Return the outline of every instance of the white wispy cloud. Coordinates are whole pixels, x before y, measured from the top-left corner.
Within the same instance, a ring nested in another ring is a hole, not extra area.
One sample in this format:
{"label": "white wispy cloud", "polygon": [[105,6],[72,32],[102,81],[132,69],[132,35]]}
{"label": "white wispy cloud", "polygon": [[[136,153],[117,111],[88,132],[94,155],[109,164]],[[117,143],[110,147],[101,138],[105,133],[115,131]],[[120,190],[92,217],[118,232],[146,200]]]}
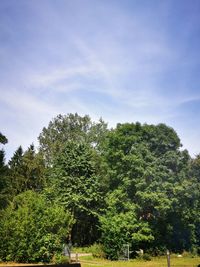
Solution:
{"label": "white wispy cloud", "polygon": [[[23,17],[6,17],[1,26],[1,34],[6,41],[0,43],[0,53],[1,57],[0,68],[0,91],[1,111],[7,119],[1,118],[3,129],[10,139],[10,147],[14,147],[14,143],[26,145],[32,141],[36,140],[43,126],[47,125],[50,119],[60,113],[78,112],[82,115],[89,114],[93,119],[97,119],[101,116],[113,126],[118,122],[131,121],[138,121],[150,123],[164,122],[176,127],[182,136],[185,143],[192,152],[195,148],[190,136],[195,138],[194,129],[183,130],[189,128],[186,120],[184,126],[179,127],[180,114],[184,113],[181,106],[200,99],[199,90],[193,90],[188,86],[191,79],[188,73],[198,60],[189,56],[187,45],[183,40],[188,40],[194,21],[192,19],[188,24],[183,35],[176,38],[172,28],[167,26],[170,9],[167,4],[160,4],[154,8],[162,13],[156,15],[154,10],[143,7],[127,9],[125,4],[120,1],[113,2],[106,1],[82,2],[78,0],[74,2],[57,2],[45,1],[40,4],[32,2],[24,4]],[[200,147],[199,142],[196,147]]]}

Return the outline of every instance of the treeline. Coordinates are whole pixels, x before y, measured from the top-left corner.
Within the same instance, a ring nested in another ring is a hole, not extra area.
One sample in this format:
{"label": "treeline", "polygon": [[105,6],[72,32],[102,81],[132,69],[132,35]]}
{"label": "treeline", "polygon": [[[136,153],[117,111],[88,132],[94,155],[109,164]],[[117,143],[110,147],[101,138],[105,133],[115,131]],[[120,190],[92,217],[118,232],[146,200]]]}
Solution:
{"label": "treeline", "polygon": [[107,124],[101,119],[97,122],[93,122],[89,116],[80,116],[76,114],[69,114],[64,116],[59,115],[51,121],[48,126],[43,129],[38,138],[39,142],[39,150],[32,145],[24,152],[20,146],[6,165],[5,160],[5,155],[3,147],[8,141],[5,135],[0,134],[0,141],[2,145],[0,152],[0,261],[19,261],[23,262],[50,261],[62,253],[63,245],[69,242],[77,246],[87,246],[96,242],[101,244],[106,256],[116,260],[123,245],[129,243],[132,251],[142,249],[152,254],[158,254],[163,252],[167,249],[174,252],[190,251],[199,254],[200,238],[200,155],[192,159],[186,150],[181,150],[180,140],[175,131],[164,124],[152,125],[136,123],[117,124],[116,128],[108,129]]}

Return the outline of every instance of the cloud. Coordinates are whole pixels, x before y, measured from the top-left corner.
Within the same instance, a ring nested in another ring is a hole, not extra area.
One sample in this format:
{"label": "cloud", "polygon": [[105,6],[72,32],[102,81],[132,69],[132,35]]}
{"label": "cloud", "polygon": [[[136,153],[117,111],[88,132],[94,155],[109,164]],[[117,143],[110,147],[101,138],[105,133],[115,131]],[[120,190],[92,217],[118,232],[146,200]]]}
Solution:
{"label": "cloud", "polygon": [[[97,119],[101,116],[113,126],[116,122],[137,121],[152,123],[164,122],[177,128],[183,137],[185,144],[190,144],[191,140],[187,130],[189,122],[183,119],[185,113],[189,113],[184,104],[199,99],[199,91],[197,87],[200,81],[195,70],[198,61],[197,50],[190,47],[191,37],[191,31],[197,30],[198,21],[187,18],[185,23],[185,16],[177,17],[171,13],[173,6],[171,2],[163,4],[144,6],[131,1],[120,2],[106,1],[83,2],[78,0],[71,2],[43,1],[39,5],[32,2],[22,4],[20,8],[12,5],[8,7],[1,17],[0,51],[2,58],[0,65],[0,83],[1,113],[5,115],[1,120],[5,134],[8,133],[10,142],[25,145],[36,139],[43,126],[47,125],[50,119],[60,113],[78,112],[82,115],[89,114],[93,119]],[[193,132],[199,129],[195,124],[196,129],[191,126],[191,136],[196,136]],[[179,120],[183,120],[185,125],[180,127]],[[200,43],[193,34],[194,42]],[[171,21],[171,15],[174,20],[174,26]]]}
{"label": "cloud", "polygon": [[78,76],[83,76],[87,75],[92,72],[92,69],[88,66],[83,66],[71,67],[65,66],[67,67],[63,68],[60,69],[56,67],[56,69],[51,71],[47,73],[37,73],[30,76],[28,80],[29,84],[29,86],[38,88],[43,87],[51,87],[56,84],[60,83],[63,81],[65,82],[66,80],[71,78],[75,78]]}

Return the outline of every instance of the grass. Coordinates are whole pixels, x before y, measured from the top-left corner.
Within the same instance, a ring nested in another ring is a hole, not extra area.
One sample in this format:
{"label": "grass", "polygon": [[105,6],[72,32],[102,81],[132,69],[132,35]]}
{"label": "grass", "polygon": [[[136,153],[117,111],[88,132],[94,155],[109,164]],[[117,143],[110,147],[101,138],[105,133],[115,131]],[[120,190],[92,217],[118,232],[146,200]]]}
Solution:
{"label": "grass", "polygon": [[91,247],[73,247],[73,251],[77,253],[90,253],[91,251]]}
{"label": "grass", "polygon": [[[81,263],[81,267],[167,267],[167,261],[165,256],[159,257],[152,257],[151,261],[146,261],[138,259],[136,259],[128,261],[111,261],[99,258],[95,258],[91,255],[87,255],[89,256],[83,256],[79,258]],[[200,257],[183,256],[182,258],[178,258],[177,255],[171,255],[171,267],[197,267],[200,263]],[[88,252],[88,250],[84,251],[80,249],[79,253]],[[6,264],[0,263],[0,267],[6,266]],[[9,263],[13,266],[17,264],[13,264]]]}
{"label": "grass", "polygon": [[[150,260],[152,261],[146,261],[134,259],[135,260],[125,261],[112,261],[101,259],[94,258],[90,256],[91,257],[82,257],[80,258],[81,266],[84,267],[167,267],[167,262],[166,257],[155,257]],[[171,257],[171,267],[197,267],[200,262],[200,257],[193,257],[195,258],[187,257],[178,258],[176,257]]]}

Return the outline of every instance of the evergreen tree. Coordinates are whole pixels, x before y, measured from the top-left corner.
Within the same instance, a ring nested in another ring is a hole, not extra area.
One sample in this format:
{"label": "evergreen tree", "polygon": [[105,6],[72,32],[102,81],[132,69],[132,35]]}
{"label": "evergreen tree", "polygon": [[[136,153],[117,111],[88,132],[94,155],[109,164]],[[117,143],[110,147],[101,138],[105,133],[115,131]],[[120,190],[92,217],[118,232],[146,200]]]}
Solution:
{"label": "evergreen tree", "polygon": [[98,236],[98,227],[97,229],[98,220],[97,213],[102,201],[101,199],[100,180],[98,173],[98,165],[96,161],[97,157],[96,151],[88,146],[87,144],[82,144],[68,141],[64,146],[61,152],[57,156],[51,169],[49,169],[49,178],[50,188],[47,188],[47,192],[51,198],[55,199],[65,207],[66,209],[71,211],[76,221],[72,231],[72,238],[73,242],[82,245],[90,244],[96,240]]}
{"label": "evergreen tree", "polygon": [[[5,163],[5,153],[3,149],[0,149],[0,209],[1,209],[6,206],[8,200],[7,199],[7,190],[8,184],[7,177],[8,169],[6,164]],[[5,145],[8,141],[6,137],[0,132],[0,144],[1,144]]]}

